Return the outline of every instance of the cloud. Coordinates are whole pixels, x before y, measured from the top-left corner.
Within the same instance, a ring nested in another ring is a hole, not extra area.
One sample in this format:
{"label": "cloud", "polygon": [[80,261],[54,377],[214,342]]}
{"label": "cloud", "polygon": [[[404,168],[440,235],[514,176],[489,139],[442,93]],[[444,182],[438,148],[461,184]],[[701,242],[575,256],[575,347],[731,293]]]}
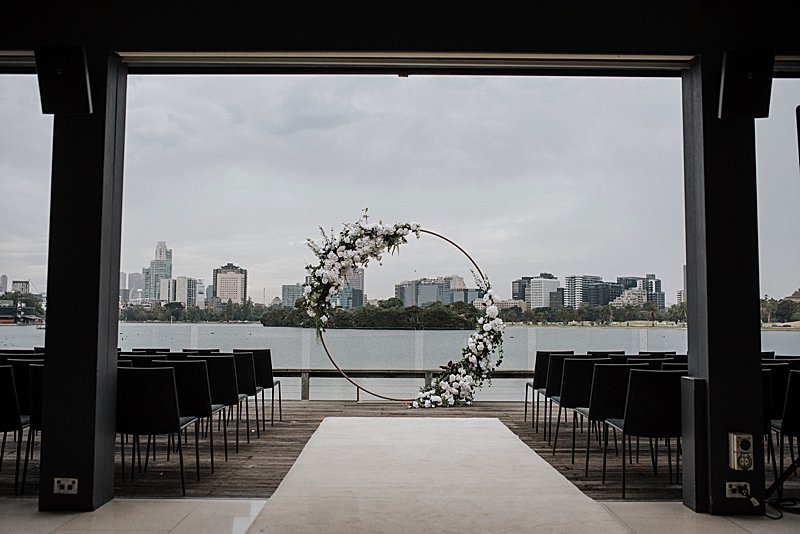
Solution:
{"label": "cloud", "polygon": [[[557,275],[598,274],[608,279],[654,272],[662,278],[670,302],[681,285],[684,260],[683,183],[680,80],[495,77],[283,76],[130,76],[126,136],[122,271],[137,272],[151,260],[156,242],[165,239],[174,252],[174,274],[202,277],[210,284],[212,269],[230,261],[249,269],[250,294],[257,300],[280,295],[280,284],[300,282],[311,256],[303,244],[306,237],[318,237],[318,227],[332,228],[357,218],[366,206],[371,216],[388,222],[414,220],[457,241],[475,257],[504,297],[510,296],[510,280],[546,270]],[[45,272],[51,120],[40,115],[34,77],[0,78],[0,123],[7,125],[0,132],[0,178],[7,206],[14,206],[3,242],[3,269],[18,278]],[[776,162],[759,166],[759,197],[762,223],[762,290],[778,294],[797,284],[797,235],[786,228],[800,228],[791,199],[797,197],[789,183],[797,171],[797,159],[773,157],[773,152],[792,152],[791,122],[777,118],[759,122],[759,140],[769,140],[759,156]],[[468,263],[454,250],[426,237],[367,270],[366,287],[369,297],[388,297],[400,279],[454,273],[469,277]],[[773,112],[799,96],[796,80],[782,88],[776,81]],[[33,248],[24,262],[15,255]]]}

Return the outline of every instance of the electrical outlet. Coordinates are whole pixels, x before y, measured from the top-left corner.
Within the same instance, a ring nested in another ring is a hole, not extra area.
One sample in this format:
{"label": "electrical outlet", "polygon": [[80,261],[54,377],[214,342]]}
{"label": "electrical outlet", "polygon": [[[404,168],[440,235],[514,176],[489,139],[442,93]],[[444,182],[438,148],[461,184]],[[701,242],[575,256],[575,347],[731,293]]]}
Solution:
{"label": "electrical outlet", "polygon": [[726,482],[726,498],[750,498],[750,484],[746,482]]}
{"label": "electrical outlet", "polygon": [[74,495],[78,493],[78,479],[73,478],[56,477],[54,480],[54,485],[53,494],[63,494]]}

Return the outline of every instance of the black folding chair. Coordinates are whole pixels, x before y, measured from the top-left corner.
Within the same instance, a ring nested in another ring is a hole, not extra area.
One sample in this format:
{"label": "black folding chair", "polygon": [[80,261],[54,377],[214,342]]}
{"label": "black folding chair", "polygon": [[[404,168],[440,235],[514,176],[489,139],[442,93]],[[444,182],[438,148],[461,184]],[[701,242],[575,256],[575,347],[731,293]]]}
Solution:
{"label": "black folding chair", "polygon": [[611,364],[611,358],[566,358],[563,362],[562,382],[559,396],[552,398],[559,406],[557,421],[552,453],[556,453],[562,409],[572,409],[572,464],[575,460],[575,444],[577,429],[577,415],[576,408],[589,405],[594,368],[595,364]]}
{"label": "black folding chair", "polygon": [[[186,495],[183,452],[181,434],[185,428],[197,421],[197,417],[180,415],[174,369],[169,367],[156,367],[152,368],[118,368],[116,424],[116,432],[121,435],[121,454],[123,481],[125,472],[124,435],[133,435],[133,444],[131,478],[134,477],[133,461],[140,435],[152,436],[166,434],[178,434],[177,445],[179,455],[182,495]],[[195,426],[195,440],[199,438]]]}
{"label": "black folding chair", "polygon": [[[610,364],[594,364],[590,397],[588,404],[584,407],[578,407],[574,410],[586,418],[589,426],[586,443],[585,476],[588,476],[591,439],[591,431],[592,423],[599,425],[609,418],[624,416],[625,403],[630,372],[633,369],[647,369],[646,364],[629,364],[614,363]],[[603,484],[605,481],[606,463],[604,454],[602,477]],[[602,442],[598,432],[598,439]]]}
{"label": "black folding chair", "polygon": [[[538,434],[538,421],[540,396],[544,395],[547,381],[547,377],[550,355],[557,354],[572,355],[574,351],[568,350],[562,350],[558,351],[536,351],[536,356],[534,364],[534,379],[526,383],[525,390],[524,420],[527,420],[528,389],[531,389],[532,415],[532,425]],[[535,416],[533,413],[533,406],[534,402],[536,409]]]}
{"label": "black folding chair", "polygon": [[15,471],[14,494],[17,494],[19,483],[19,475],[23,435],[23,430],[29,426],[30,417],[19,412],[18,397],[15,385],[14,375],[11,365],[0,366],[0,429],[3,433],[2,449],[0,449],[0,468],[1,468],[4,455],[8,432],[14,432],[17,442],[16,465]]}
{"label": "black folding chair", "polygon": [[263,430],[266,430],[265,405],[265,390],[270,389],[272,393],[271,416],[271,426],[274,426],[274,414],[275,394],[276,388],[278,393],[279,415],[279,420],[282,420],[282,403],[281,384],[279,380],[275,380],[273,373],[273,369],[271,355],[271,349],[233,349],[233,353],[242,352],[251,352],[253,356],[255,371],[256,385],[261,394],[262,412]]}
{"label": "black folding chair", "polygon": [[[626,436],[656,438],[656,447],[651,452],[654,474],[657,474],[658,456],[658,439],[663,438],[667,441],[669,478],[672,483],[672,459],[671,438],[680,438],[682,434],[681,421],[681,377],[687,374],[683,371],[659,371],[632,369],[630,375],[626,400],[624,418],[608,418],[604,427],[604,443],[607,450],[608,428],[610,427],[620,430],[622,439],[622,498],[625,499],[626,487]],[[680,459],[676,457],[676,467]]]}
{"label": "black folding chair", "polygon": [[[237,412],[236,423],[236,434],[235,441],[237,454],[239,450],[239,404],[246,396],[240,395],[237,377],[236,363],[233,355],[204,356],[194,355],[189,357],[189,361],[196,360],[205,360],[207,364],[212,403],[221,405],[228,408],[236,407]],[[227,435],[228,418],[226,414],[227,410],[221,410],[222,425],[225,430],[223,434],[225,449],[225,459],[228,460]]]}

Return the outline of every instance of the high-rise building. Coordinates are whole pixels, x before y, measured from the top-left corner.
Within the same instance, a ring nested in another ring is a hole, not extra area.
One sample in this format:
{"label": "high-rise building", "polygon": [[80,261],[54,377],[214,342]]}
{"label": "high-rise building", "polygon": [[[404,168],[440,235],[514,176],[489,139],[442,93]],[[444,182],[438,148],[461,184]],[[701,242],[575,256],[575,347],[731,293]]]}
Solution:
{"label": "high-rise building", "polygon": [[[182,303],[186,307],[195,306],[197,303],[197,296],[198,280],[190,277],[180,276],[175,279],[175,290],[174,301]],[[199,286],[202,287],[202,282]]]}
{"label": "high-rise building", "polygon": [[[401,282],[395,285],[395,297],[402,301],[405,307],[412,306],[422,307],[433,302],[442,302],[448,304],[455,302],[471,302],[478,296],[469,297],[473,295],[478,295],[479,290],[466,288],[463,278],[457,275],[451,275],[435,278],[424,278]],[[484,292],[480,291],[480,297]]]}
{"label": "high-rise building", "polygon": [[143,268],[142,275],[144,280],[143,299],[151,302],[164,301],[160,294],[160,281],[163,279],[172,279],[172,250],[168,249],[165,241],[158,241],[154,259],[150,261],[150,268]]}
{"label": "high-rise building", "polygon": [[591,282],[586,287],[585,302],[592,306],[605,306],[622,294],[624,290],[623,286],[619,283],[601,281],[603,282]]}
{"label": "high-rise building", "polygon": [[530,310],[538,308],[550,307],[550,297],[551,293],[557,291],[560,286],[560,281],[549,273],[541,273],[541,276],[529,277],[528,284],[525,291],[525,295],[526,309]]}
{"label": "high-rise building", "polygon": [[661,280],[656,278],[654,274],[646,274],[644,284],[645,282],[645,288],[647,292],[647,301],[652,302],[656,305],[657,309],[665,309],[665,294],[661,289]]}
{"label": "high-rise building", "polygon": [[565,292],[564,305],[576,308],[583,302],[587,302],[588,294],[588,284],[595,282],[602,282],[601,276],[589,275],[571,275],[566,277],[565,282]]}
{"label": "high-rise building", "polygon": [[520,277],[522,278],[512,281],[512,300],[520,300],[525,301],[526,297],[526,290],[530,281],[534,277]]}
{"label": "high-rise building", "polygon": [[685,293],[684,289],[681,289],[677,291],[677,301],[676,299],[677,304],[680,304],[685,302]]}
{"label": "high-rise building", "polygon": [[127,279],[127,275],[126,273],[121,271],[120,273],[119,282],[119,290],[128,289],[127,283],[128,283]]}
{"label": "high-rise building", "polygon": [[282,306],[293,308],[298,300],[303,297],[305,284],[297,283],[295,284],[282,285],[282,293],[281,300]]}
{"label": "high-rise building", "polygon": [[142,273],[128,273],[128,282],[129,298],[132,300],[136,299],[141,300],[143,296],[144,282],[144,278]]}
{"label": "high-rise building", "polygon": [[30,294],[30,282],[26,281],[14,280],[11,286],[11,291],[26,294]]}
{"label": "high-rise building", "polygon": [[195,305],[200,308],[206,308],[206,288],[205,284],[204,279],[196,279],[196,288]]}
{"label": "high-rise building", "polygon": [[224,305],[229,301],[235,304],[244,304],[247,299],[247,270],[229,262],[225,265],[213,270],[213,278],[214,294]]}
{"label": "high-rise building", "polygon": [[364,280],[365,268],[357,268],[355,269],[350,269],[345,272],[345,282],[344,287],[347,287],[359,290],[363,292],[364,288]]}
{"label": "high-rise building", "polygon": [[334,300],[334,306],[345,308],[360,308],[364,306],[364,294],[362,290],[350,287],[343,287],[337,296]]}
{"label": "high-rise building", "polygon": [[0,294],[7,292],[8,288],[8,279],[6,275],[0,275]]}
{"label": "high-rise building", "polygon": [[176,280],[169,278],[164,278],[159,280],[159,301],[164,304],[176,301],[175,293],[176,289]]}

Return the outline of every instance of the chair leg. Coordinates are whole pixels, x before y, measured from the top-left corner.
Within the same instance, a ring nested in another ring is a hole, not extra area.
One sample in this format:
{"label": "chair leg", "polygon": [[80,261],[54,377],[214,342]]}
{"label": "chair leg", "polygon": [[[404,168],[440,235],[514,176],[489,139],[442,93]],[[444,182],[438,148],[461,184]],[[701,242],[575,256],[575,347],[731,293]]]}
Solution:
{"label": "chair leg", "polygon": [[668,461],[668,465],[669,481],[671,485],[673,482],[672,469],[672,465],[671,442],[670,437],[666,438],[667,443]]}
{"label": "chair leg", "polygon": [[278,392],[279,412],[279,421],[282,421],[282,396],[281,383],[278,381],[276,384]]}
{"label": "chair leg", "polygon": [[546,397],[545,402],[547,407],[549,402],[549,409],[547,417],[547,440],[548,444],[552,441],[552,419],[553,403],[552,399],[548,400]]}
{"label": "chair leg", "polygon": [[573,409],[572,432],[572,437],[571,458],[571,462],[574,466],[575,462],[576,437],[577,417],[576,413]]}
{"label": "chair leg", "polygon": [[[626,453],[625,434],[623,430],[622,443],[622,499],[625,499],[626,493],[626,463],[625,459]],[[629,456],[631,451],[628,451]]]}
{"label": "chair leg", "polygon": [[32,443],[35,437],[35,432],[29,428],[28,436],[25,455],[24,462],[21,485],[20,490],[20,495],[24,494],[24,491],[26,483],[27,473],[29,462],[29,457],[32,457]]}
{"label": "chair leg", "polygon": [[605,485],[606,477],[606,465],[607,461],[608,439],[608,424],[604,422],[603,425],[603,453],[602,476],[601,482]]}
{"label": "chair leg", "polygon": [[3,432],[2,446],[0,449],[0,473],[2,470],[2,466],[6,444],[7,436],[7,432]]}
{"label": "chair leg", "polygon": [[199,427],[200,421],[198,418],[195,422],[195,447],[196,469],[196,476],[198,483],[200,480],[200,470],[199,447]]}
{"label": "chair leg", "polygon": [[19,430],[17,434],[17,445],[16,464],[15,475],[14,490],[14,494],[18,495],[19,475],[23,434],[23,430]]}
{"label": "chair leg", "polygon": [[262,430],[266,432],[266,420],[265,399],[265,389],[262,389],[261,391],[262,421]]}
{"label": "chair leg", "polygon": [[591,420],[589,424],[590,428],[587,434],[586,446],[585,469],[585,477],[588,477],[589,462],[590,450],[590,446],[592,437],[591,426]]}
{"label": "chair leg", "polygon": [[126,479],[125,470],[125,435],[120,433],[121,456],[121,461],[122,479],[124,483]]}
{"label": "chair leg", "polygon": [[274,426],[274,414],[275,394],[275,387],[274,384],[272,389],[271,387],[271,394],[272,398],[271,403],[271,426]]}
{"label": "chair leg", "polygon": [[[249,445],[250,441],[250,430],[249,409],[249,405],[248,398],[245,398],[244,402],[245,406],[245,412],[246,434],[246,441]],[[241,410],[241,402],[238,409],[239,414]]]}
{"label": "chair leg", "polygon": [[[783,474],[784,468],[784,441],[782,432],[778,432],[779,444],[779,473]],[[778,492],[779,498],[783,498],[783,484],[778,485]]]}
{"label": "chair leg", "polygon": [[767,448],[768,446],[768,455],[771,459],[771,462],[773,470],[773,474],[776,481],[779,477],[778,473],[775,455],[775,450],[773,441],[772,432],[770,431],[768,435]]}
{"label": "chair leg", "polygon": [[523,422],[527,421],[528,401],[528,392],[529,386],[526,382],[525,389],[524,412],[524,417]]}
{"label": "chair leg", "polygon": [[261,438],[260,437],[259,414],[258,401],[257,395],[254,395],[255,418],[256,422],[256,428],[257,438]]}
{"label": "chair leg", "polygon": [[223,421],[223,431],[224,449],[225,461],[228,462],[228,452],[227,429],[227,422],[225,413],[225,409],[223,408],[220,413],[220,416]]}
{"label": "chair leg", "polygon": [[181,482],[182,492],[182,496],[186,496],[185,478],[184,469],[184,464],[181,439],[177,439],[178,447],[179,458],[180,468]]}
{"label": "chair leg", "polygon": [[[211,469],[211,473],[213,474],[215,469],[214,460],[214,449],[213,436],[213,432],[209,432],[208,434],[209,440],[210,455]],[[209,417],[209,422],[210,424],[211,417]]]}
{"label": "chair leg", "polygon": [[[533,394],[535,406],[535,417],[532,412],[532,424],[536,433],[538,433],[539,406],[540,400],[540,394],[538,390],[534,390]],[[533,407],[532,410],[533,412]]]}
{"label": "chair leg", "polygon": [[236,425],[235,450],[238,455],[239,452],[239,438],[240,422],[241,416],[240,409],[240,405],[237,405],[236,414]]}
{"label": "chair leg", "polygon": [[560,403],[557,416],[557,421],[555,433],[555,436],[553,440],[553,445],[552,454],[555,455],[560,425],[562,409],[562,405]]}

